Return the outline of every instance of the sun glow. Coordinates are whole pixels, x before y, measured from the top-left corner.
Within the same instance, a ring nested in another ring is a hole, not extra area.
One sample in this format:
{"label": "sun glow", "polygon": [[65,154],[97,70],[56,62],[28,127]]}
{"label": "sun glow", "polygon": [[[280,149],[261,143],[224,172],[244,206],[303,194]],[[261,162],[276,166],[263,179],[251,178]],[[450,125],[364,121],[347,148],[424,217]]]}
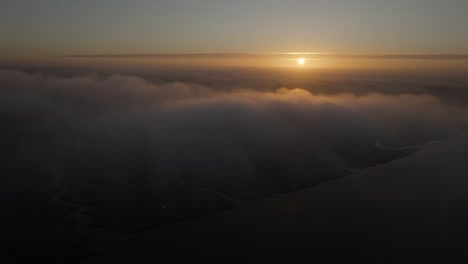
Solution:
{"label": "sun glow", "polygon": [[298,64],[300,65],[304,65],[306,61],[304,58],[299,58],[297,61]]}

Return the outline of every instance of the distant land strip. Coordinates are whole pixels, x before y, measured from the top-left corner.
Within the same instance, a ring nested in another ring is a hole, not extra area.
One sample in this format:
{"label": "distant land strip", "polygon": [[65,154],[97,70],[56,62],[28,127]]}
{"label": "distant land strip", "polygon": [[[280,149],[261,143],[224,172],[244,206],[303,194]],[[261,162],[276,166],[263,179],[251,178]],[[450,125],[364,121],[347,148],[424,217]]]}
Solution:
{"label": "distant land strip", "polygon": [[366,59],[407,60],[468,60],[468,54],[350,54],[328,53],[187,53],[185,54],[98,54],[76,55],[62,55],[58,57],[79,58],[123,58],[154,59],[288,59],[302,57],[309,59]]}

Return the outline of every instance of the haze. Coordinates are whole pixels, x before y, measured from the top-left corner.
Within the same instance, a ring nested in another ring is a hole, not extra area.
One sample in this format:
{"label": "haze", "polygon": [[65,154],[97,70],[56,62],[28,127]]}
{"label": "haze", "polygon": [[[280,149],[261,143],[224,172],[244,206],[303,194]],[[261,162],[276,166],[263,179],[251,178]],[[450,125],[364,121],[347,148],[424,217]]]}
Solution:
{"label": "haze", "polygon": [[206,0],[191,1],[109,0],[1,0],[0,5],[0,52],[1,56],[22,55],[142,54],[181,53],[271,53],[294,52],[343,53],[425,54],[468,54],[468,22],[466,18],[467,2],[456,0],[438,1],[434,0],[388,1],[359,0],[355,1],[336,0],[328,1],[323,0],[307,1],[298,0],[286,1],[275,0],[235,1],[222,0],[218,1]]}

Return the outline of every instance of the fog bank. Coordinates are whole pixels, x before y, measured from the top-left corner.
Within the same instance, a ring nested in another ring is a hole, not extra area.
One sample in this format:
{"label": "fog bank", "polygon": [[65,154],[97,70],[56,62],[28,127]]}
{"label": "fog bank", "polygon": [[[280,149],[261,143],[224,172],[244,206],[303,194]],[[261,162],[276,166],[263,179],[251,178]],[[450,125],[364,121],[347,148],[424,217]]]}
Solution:
{"label": "fog bank", "polygon": [[[346,94],[329,95],[315,94],[300,88],[286,87],[273,91],[256,91],[255,87],[238,89],[229,89],[177,81],[158,85],[139,77],[123,75],[86,75],[79,77],[58,77],[1,70],[0,75],[1,156],[6,174],[1,185],[4,205],[15,206],[54,192],[59,183],[70,190],[64,196],[68,201],[91,204],[90,213],[95,216],[96,225],[124,231],[130,231],[216,211],[229,206],[229,199],[255,199],[275,193],[293,191],[349,175],[354,170],[377,165],[412,153],[416,149],[394,149],[452,136],[466,129],[468,117],[466,109],[447,105],[430,95],[386,95],[374,93],[361,96]],[[131,217],[142,212],[149,215],[143,217]]]}

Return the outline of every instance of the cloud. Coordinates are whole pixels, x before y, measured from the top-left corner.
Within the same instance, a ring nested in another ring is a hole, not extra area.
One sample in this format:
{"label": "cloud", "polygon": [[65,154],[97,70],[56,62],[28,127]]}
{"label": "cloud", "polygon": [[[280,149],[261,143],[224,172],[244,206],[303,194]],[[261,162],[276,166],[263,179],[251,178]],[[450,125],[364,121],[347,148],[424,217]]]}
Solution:
{"label": "cloud", "polygon": [[[275,91],[256,91],[254,86],[249,89],[230,89],[183,82],[156,84],[139,77],[122,75],[101,76],[89,75],[78,77],[57,77],[1,70],[0,75],[0,115],[3,127],[0,140],[2,147],[1,157],[6,165],[2,194],[9,197],[3,201],[21,202],[18,197],[43,197],[52,190],[57,176],[60,184],[71,190],[63,196],[70,201],[91,204],[90,214],[94,215],[96,224],[123,231],[129,231],[219,210],[228,206],[221,193],[237,198],[250,199],[263,197],[272,193],[292,191],[349,175],[353,170],[371,166],[405,156],[414,150],[389,149],[414,145],[430,140],[442,139],[456,134],[466,128],[467,109],[447,105],[430,95],[393,95],[371,94],[360,96],[349,94],[325,95],[315,94],[300,88],[281,88]],[[27,189],[25,181],[45,187]],[[145,217],[131,217],[142,212],[151,212]],[[380,142],[387,148],[379,147],[375,142]]]}

